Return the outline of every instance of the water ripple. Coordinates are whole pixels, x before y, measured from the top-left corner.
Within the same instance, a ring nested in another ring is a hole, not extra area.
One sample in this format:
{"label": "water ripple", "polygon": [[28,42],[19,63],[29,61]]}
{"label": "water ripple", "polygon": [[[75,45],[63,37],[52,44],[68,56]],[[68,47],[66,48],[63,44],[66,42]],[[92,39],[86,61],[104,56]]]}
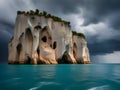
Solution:
{"label": "water ripple", "polygon": [[87,90],[109,90],[109,85],[103,85],[101,86],[93,87]]}
{"label": "water ripple", "polygon": [[30,90],[36,90],[40,88],[45,85],[61,85],[59,83],[53,82],[41,82],[37,84],[38,85],[29,89]]}

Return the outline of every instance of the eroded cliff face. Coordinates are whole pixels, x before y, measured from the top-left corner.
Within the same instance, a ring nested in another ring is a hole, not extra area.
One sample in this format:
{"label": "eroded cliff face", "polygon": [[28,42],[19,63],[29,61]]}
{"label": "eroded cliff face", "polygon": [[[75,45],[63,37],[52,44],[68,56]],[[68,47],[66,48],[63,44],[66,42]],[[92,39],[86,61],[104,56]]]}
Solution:
{"label": "eroded cliff face", "polygon": [[24,64],[49,64],[68,63],[74,64],[78,63],[85,64],[89,64],[90,62],[89,56],[89,52],[87,47],[87,43],[84,36],[81,36],[71,31],[70,25],[63,22],[56,21],[54,20],[50,17],[41,16],[37,15],[25,14],[18,14],[16,20],[14,35],[9,44],[9,55],[8,60],[9,64],[17,64],[15,63]]}

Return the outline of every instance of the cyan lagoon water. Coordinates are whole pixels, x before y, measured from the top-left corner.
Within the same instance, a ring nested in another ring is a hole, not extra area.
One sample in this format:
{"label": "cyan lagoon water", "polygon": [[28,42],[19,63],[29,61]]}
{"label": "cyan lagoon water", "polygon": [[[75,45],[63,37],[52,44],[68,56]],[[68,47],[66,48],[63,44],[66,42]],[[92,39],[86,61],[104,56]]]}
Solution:
{"label": "cyan lagoon water", "polygon": [[51,65],[16,65],[0,64],[0,90],[120,90],[120,65],[118,64],[96,64],[85,65],[77,64],[69,64]]}

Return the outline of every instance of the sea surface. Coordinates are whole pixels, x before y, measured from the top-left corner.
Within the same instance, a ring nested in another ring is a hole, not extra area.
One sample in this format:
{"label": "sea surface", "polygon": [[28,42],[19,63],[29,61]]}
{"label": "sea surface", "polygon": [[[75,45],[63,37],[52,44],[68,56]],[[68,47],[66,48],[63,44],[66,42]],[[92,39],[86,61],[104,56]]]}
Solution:
{"label": "sea surface", "polygon": [[75,64],[68,64],[50,65],[16,65],[0,64],[0,90],[120,90],[120,65],[118,64],[91,64],[87,65]]}

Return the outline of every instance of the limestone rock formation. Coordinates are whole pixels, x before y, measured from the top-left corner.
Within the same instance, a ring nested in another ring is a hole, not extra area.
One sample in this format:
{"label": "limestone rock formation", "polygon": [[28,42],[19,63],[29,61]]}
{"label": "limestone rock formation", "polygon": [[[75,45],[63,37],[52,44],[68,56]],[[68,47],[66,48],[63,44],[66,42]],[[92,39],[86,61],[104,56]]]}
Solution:
{"label": "limestone rock formation", "polygon": [[35,12],[31,10],[30,12],[24,12],[18,11],[18,12],[15,25],[14,35],[8,45],[9,51],[8,63],[11,64],[52,64],[67,63],[74,64],[78,63],[83,64],[89,64],[90,62],[89,55],[89,51],[87,47],[87,43],[85,37],[82,33],[77,33],[72,31],[70,25],[70,23],[65,21],[58,17],[52,15],[45,12],[39,12],[39,10],[36,10]]}

